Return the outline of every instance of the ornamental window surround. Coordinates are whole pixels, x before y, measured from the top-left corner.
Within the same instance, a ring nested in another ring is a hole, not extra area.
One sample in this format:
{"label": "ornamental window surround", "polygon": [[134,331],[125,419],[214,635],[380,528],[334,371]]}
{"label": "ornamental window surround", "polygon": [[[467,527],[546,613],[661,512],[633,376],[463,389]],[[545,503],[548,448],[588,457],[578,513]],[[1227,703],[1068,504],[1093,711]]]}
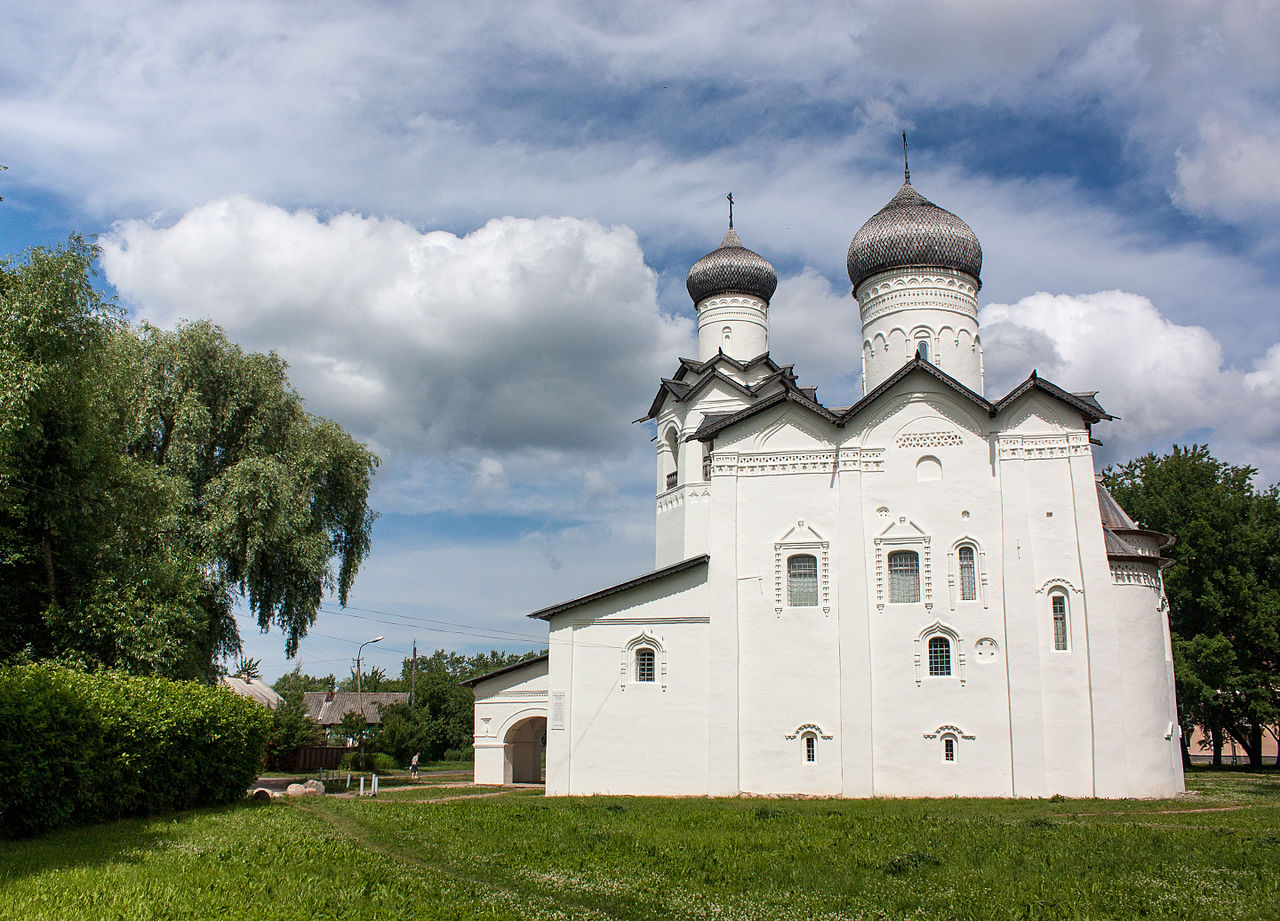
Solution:
{"label": "ornamental window surround", "polygon": [[774,546],[774,614],[780,617],[785,609],[819,610],[825,615],[830,614],[831,600],[829,542],[801,519]]}
{"label": "ornamental window surround", "polygon": [[659,688],[665,692],[668,682],[667,649],[658,636],[645,631],[632,639],[622,648],[620,658],[619,686],[624,692],[630,686],[641,688]]}
{"label": "ornamental window surround", "polygon": [[899,517],[874,539],[875,565],[875,597],[877,609],[883,613],[886,604],[910,604],[923,603],[926,610],[931,610],[933,605],[931,569],[930,538],[924,531],[904,517]]}
{"label": "ornamental window surround", "polygon": [[948,554],[948,580],[950,609],[955,610],[958,602],[981,602],[984,609],[989,607],[988,596],[988,578],[985,554],[974,539],[965,536],[954,544]]}
{"label": "ornamental window surround", "polygon": [[921,686],[925,680],[937,680],[958,679],[962,688],[966,682],[966,658],[963,641],[957,630],[946,624],[936,621],[918,634],[914,642],[915,649],[914,662],[917,687]]}

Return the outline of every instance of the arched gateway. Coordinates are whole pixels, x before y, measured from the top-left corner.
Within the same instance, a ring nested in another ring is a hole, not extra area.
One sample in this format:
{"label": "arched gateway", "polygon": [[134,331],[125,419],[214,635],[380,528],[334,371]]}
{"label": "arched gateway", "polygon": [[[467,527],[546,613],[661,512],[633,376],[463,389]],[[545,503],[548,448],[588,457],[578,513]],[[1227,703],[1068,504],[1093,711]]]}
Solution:
{"label": "arched gateway", "polygon": [[475,693],[475,783],[481,784],[542,783],[543,768],[548,712],[548,656],[542,655],[463,682]]}

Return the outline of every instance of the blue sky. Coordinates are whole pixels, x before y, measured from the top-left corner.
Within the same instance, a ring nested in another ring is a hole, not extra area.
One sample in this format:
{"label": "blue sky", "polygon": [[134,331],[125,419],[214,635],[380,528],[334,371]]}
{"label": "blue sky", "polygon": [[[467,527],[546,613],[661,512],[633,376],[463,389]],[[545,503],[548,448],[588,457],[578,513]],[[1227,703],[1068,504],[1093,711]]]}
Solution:
{"label": "blue sky", "polygon": [[[100,234],[104,280],[137,317],[168,327],[184,318],[211,317],[248,348],[279,350],[313,411],[334,418],[384,457],[372,500],[383,516],[347,613],[328,604],[298,657],[307,672],[346,674],[358,642],[385,633],[368,660],[394,672],[415,635],[421,647],[524,649],[540,645],[546,629],[522,614],[652,567],[653,433],[632,423],[694,340],[684,272],[724,234],[726,192],[733,189],[741,238],[776,264],[781,281],[771,309],[771,350],[832,405],[857,397],[858,331],[843,265],[849,238],[901,183],[900,130],[908,130],[915,187],[972,224],[984,246],[983,322],[989,396],[1002,392],[1033,369],[1073,390],[1093,389],[1122,422],[1099,428],[1104,463],[1191,438],[1208,439],[1222,458],[1259,467],[1266,482],[1280,481],[1280,158],[1280,11],[1271,0],[1120,2],[566,3],[444,5],[132,2],[36,7],[5,1],[0,62],[0,250],[57,244],[73,231]],[[280,636],[244,628],[246,647],[272,678],[290,668]]]}

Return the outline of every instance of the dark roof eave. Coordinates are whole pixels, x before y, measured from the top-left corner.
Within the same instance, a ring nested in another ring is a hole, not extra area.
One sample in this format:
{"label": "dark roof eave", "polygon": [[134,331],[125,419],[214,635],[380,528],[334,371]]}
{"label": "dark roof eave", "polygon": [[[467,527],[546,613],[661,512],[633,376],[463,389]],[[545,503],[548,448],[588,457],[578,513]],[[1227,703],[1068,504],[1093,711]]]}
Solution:
{"label": "dark roof eave", "polygon": [[474,688],[480,682],[531,666],[549,659],[549,653],[543,653],[483,674],[458,682],[459,686]]}
{"label": "dark roof eave", "polygon": [[583,596],[538,610],[527,615],[530,618],[548,620],[554,615],[591,602],[625,592],[629,590],[708,563],[710,558],[709,554],[699,555]]}

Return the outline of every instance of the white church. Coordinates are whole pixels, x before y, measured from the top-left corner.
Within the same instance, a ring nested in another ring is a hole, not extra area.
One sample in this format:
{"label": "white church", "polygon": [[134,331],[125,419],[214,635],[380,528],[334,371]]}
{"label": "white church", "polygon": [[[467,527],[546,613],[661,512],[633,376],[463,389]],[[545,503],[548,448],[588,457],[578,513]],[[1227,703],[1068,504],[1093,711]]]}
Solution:
{"label": "white church", "polygon": [[768,319],[777,273],[730,228],[719,248],[695,263],[686,280],[698,319],[698,358],[680,358],[646,414],[657,425],[656,568],[634,579],[531,613],[549,626],[549,654],[475,679],[475,782],[489,785],[542,779],[548,794],[1110,797],[1170,796],[1184,790],[1161,552],[1173,539],[1131,521],[1095,477],[1090,427],[1110,418],[1091,393],[1070,393],[1034,374],[997,400],[986,396],[978,306],[982,250],[969,225],[917,193],[908,174],[902,188],[853,237],[846,263],[861,321],[863,396],[850,406],[826,406],[768,351]]}

